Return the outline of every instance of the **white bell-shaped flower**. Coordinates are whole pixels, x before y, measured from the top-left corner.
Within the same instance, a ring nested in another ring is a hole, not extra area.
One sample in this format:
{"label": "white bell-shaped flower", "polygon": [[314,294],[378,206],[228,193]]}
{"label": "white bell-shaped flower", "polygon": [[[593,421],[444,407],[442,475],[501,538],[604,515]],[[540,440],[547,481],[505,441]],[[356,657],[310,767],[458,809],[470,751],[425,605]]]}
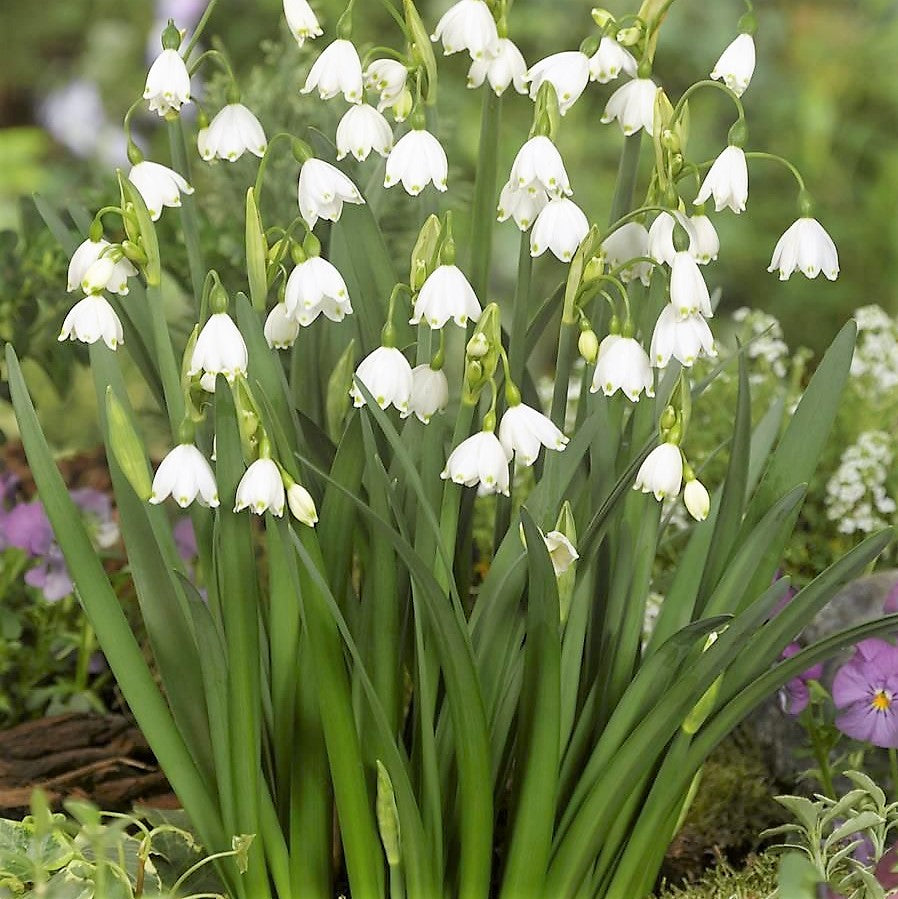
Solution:
{"label": "white bell-shaped flower", "polygon": [[740,97],[748,87],[754,71],[756,62],[756,53],[754,39],[750,34],[744,33],[736,37],[723,52],[710,74],[711,79],[722,80],[730,90]]}
{"label": "white bell-shaped flower", "polygon": [[176,208],[181,206],[181,194],[191,195],[194,191],[192,187],[180,174],[165,166],[151,161],[141,161],[133,166],[128,177],[141,195],[146,205],[152,221],[158,221],[164,207]]}
{"label": "white bell-shaped flower", "polygon": [[149,109],[164,117],[171,111],[178,112],[183,104],[190,101],[190,76],[183,59],[176,49],[164,49],[153,63],[148,73],[143,98],[149,101]]}
{"label": "white bell-shaped flower", "polygon": [[65,317],[58,340],[63,341],[68,339],[80,341],[87,344],[91,344],[101,340],[113,351],[123,342],[123,333],[121,321],[108,301],[100,294],[86,296],[73,307]]}
{"label": "white bell-shaped flower", "polygon": [[416,325],[424,322],[434,329],[441,329],[451,317],[459,327],[466,327],[469,321],[477,321],[482,310],[473,288],[461,269],[454,265],[441,264],[426,279],[416,298],[412,317],[409,322]]}
{"label": "white bell-shaped flower", "polygon": [[643,128],[649,136],[653,136],[655,99],[658,87],[650,78],[634,78],[617,89],[608,100],[601,121],[605,124],[617,119],[625,136],[629,136]]}
{"label": "white bell-shaped flower", "polygon": [[590,59],[580,51],[566,51],[554,54],[536,63],[528,72],[525,79],[530,85],[530,98],[535,100],[543,83],[548,82],[552,84],[557,96],[560,114],[563,116],[582,94],[590,78]]}
{"label": "white bell-shaped flower", "polygon": [[380,99],[377,108],[381,112],[388,108],[395,106],[403,96],[406,86],[408,71],[405,65],[397,60],[389,59],[376,59],[368,66],[364,73],[365,86],[379,93]]}
{"label": "white bell-shaped flower", "polygon": [[[613,270],[633,260],[650,256],[648,248],[649,233],[643,224],[636,222],[627,222],[609,235],[603,242],[601,248],[608,266]],[[652,267],[649,262],[639,261],[626,266],[620,270],[619,277],[625,284],[638,278],[648,287],[651,277]]]}
{"label": "white bell-shaped flower", "polygon": [[383,157],[387,157],[393,146],[393,136],[391,127],[381,112],[366,103],[350,107],[339,122],[336,133],[336,141],[338,152],[337,159],[342,160],[349,152],[360,162],[366,160],[373,150]]}
{"label": "white bell-shaped flower", "polygon": [[543,539],[550,557],[555,575],[559,577],[570,569],[571,565],[579,558],[579,554],[569,539],[561,532],[556,529],[545,534]]}
{"label": "white bell-shaped flower", "polygon": [[[382,410],[392,405],[401,413],[407,413],[410,407],[413,384],[412,369],[402,352],[394,347],[381,346],[368,355],[359,365],[354,377],[362,383],[373,397]],[[354,382],[349,392],[357,408],[363,406],[367,401]]]}
{"label": "white bell-shaped flower", "polygon": [[459,0],[441,17],[431,38],[433,42],[442,42],[445,55],[450,55],[466,49],[474,60],[495,56],[498,51],[499,36],[494,18],[484,0]]}
{"label": "white bell-shaped flower", "polygon": [[694,203],[699,206],[713,196],[715,204],[715,210],[719,212],[728,207],[737,215],[745,210],[748,196],[748,172],[746,159],[743,149],[731,144],[719,155],[712,165],[701,186]]}
{"label": "white bell-shaped flower", "polygon": [[310,229],[314,228],[319,218],[333,222],[338,221],[342,213],[344,203],[364,204],[364,199],[351,179],[334,166],[320,159],[310,158],[301,167],[298,184],[298,201],[301,214]]}
{"label": "white bell-shaped flower", "polygon": [[409,410],[403,414],[403,418],[413,414],[424,424],[429,423],[433,415],[444,410],[448,404],[449,398],[449,385],[445,373],[440,369],[435,370],[428,364],[421,364],[412,369],[412,375],[413,379]]}
{"label": "white bell-shaped flower", "polygon": [[282,517],[285,506],[285,490],[282,476],[277,464],[272,459],[263,457],[256,460],[247,469],[237,486],[234,513],[248,508],[253,513],[261,515],[268,511],[278,517]]}
{"label": "white bell-shaped flower", "polygon": [[352,103],[361,103],[363,93],[363,78],[361,62],[358,52],[350,40],[337,39],[327,46],[312,66],[300,93],[307,94],[317,89],[321,99],[328,100],[342,93],[346,101]]}
{"label": "white bell-shaped flower", "polygon": [[519,188],[513,183],[509,182],[502,189],[497,211],[498,222],[503,222],[512,217],[521,231],[526,231],[549,201],[549,196],[543,189],[532,185],[524,188]]}
{"label": "white bell-shaped flower", "polygon": [[290,274],[285,289],[285,303],[287,315],[293,318],[302,326],[309,326],[322,312],[330,321],[341,322],[345,316],[353,311],[345,281],[339,272],[329,261],[318,256],[312,256],[297,265]]}
{"label": "white bell-shaped flower", "polygon": [[254,114],[243,103],[230,103],[223,107],[213,118],[208,126],[200,130],[197,137],[197,147],[200,155],[206,162],[216,158],[233,162],[240,158],[247,150],[261,159],[267,147],[267,141],[263,128]]}
{"label": "white bell-shaped flower", "polygon": [[431,181],[437,190],[443,192],[447,190],[448,164],[446,154],[438,139],[425,129],[413,129],[403,136],[394,146],[387,159],[384,186],[388,188],[401,182],[405,190],[412,196],[417,196]]}
{"label": "white bell-shaped flower", "polygon": [[670,288],[670,297],[672,305],[682,319],[698,313],[707,318],[714,317],[708,289],[698,265],[690,252],[681,250],[675,254],[671,267]]}
{"label": "white bell-shaped flower", "polygon": [[679,446],[666,441],[652,450],[643,462],[637,474],[633,489],[639,490],[643,493],[652,493],[658,501],[677,496],[681,488],[683,473],[683,459]]}
{"label": "white bell-shaped flower", "polygon": [[200,374],[214,377],[222,373],[230,383],[239,375],[245,376],[247,372],[248,352],[244,338],[234,322],[227,313],[212,313],[200,332],[193,350],[188,372],[191,377]]}
{"label": "white bell-shaped flower", "polygon": [[520,51],[512,41],[506,38],[499,38],[496,56],[485,56],[474,60],[469,70],[467,84],[468,88],[478,88],[487,80],[497,96],[501,96],[508,87],[513,84],[515,91],[520,94],[527,94],[527,87],[525,81],[527,70],[526,63]]}
{"label": "white bell-shaped flower", "polygon": [[589,60],[590,79],[604,84],[616,79],[622,72],[634,79],[637,73],[637,63],[633,55],[611,37],[603,36],[596,52]]}
{"label": "white bell-shaped flower", "polygon": [[690,217],[689,222],[694,233],[689,248],[690,252],[699,264],[704,265],[718,258],[720,243],[716,229],[709,217],[703,214],[698,214]]}
{"label": "white bell-shaped flower", "polygon": [[[67,285],[68,293],[80,289],[86,293],[106,291],[121,295],[128,295],[128,278],[137,275],[137,270],[129,260],[123,256],[113,264],[111,269],[105,264],[102,269],[93,268],[96,262],[102,257],[107,258],[107,251],[112,245],[104,239],[93,241],[88,239],[81,243],[71,258],[68,270]],[[91,276],[87,286],[97,285],[97,290],[90,290],[84,286],[85,279],[92,268]],[[106,275],[100,284],[98,278],[102,274]]]}
{"label": "white bell-shaped flower", "polygon": [[601,341],[591,388],[593,393],[601,390],[605,396],[612,396],[618,389],[633,402],[637,402],[643,390],[648,397],[654,397],[654,377],[648,355],[638,341],[631,337],[610,334]]}
{"label": "white bell-shaped flower", "polygon": [[800,271],[812,280],[822,271],[829,280],[836,280],[839,272],[838,251],[831,237],[815,218],[802,217],[790,226],[776,244],[768,271],[779,270],[780,280],[787,280],[795,270]]}
{"label": "white bell-shaped flower", "polygon": [[528,467],[535,462],[542,446],[550,450],[563,451],[569,440],[562,432],[548,417],[524,403],[518,403],[509,407],[503,415],[499,425],[499,440],[509,459],[514,455],[515,461],[520,465]]}
{"label": "white bell-shaped flower", "polygon": [[572,190],[562,157],[554,144],[547,136],[539,135],[528,140],[517,153],[510,172],[509,185],[517,189],[532,188],[540,190],[552,196],[564,195],[571,196]]}
{"label": "white bell-shaped flower", "polygon": [[266,319],[263,332],[269,347],[273,349],[288,349],[294,344],[299,332],[300,324],[295,316],[290,315],[287,309],[286,303],[277,303],[272,309]]}
{"label": "white bell-shaped flower", "polygon": [[450,453],[441,476],[444,480],[451,479],[453,483],[478,488],[478,495],[502,494],[509,496],[509,457],[499,440],[492,431],[482,431],[464,440]]}
{"label": "white bell-shaped flower", "polygon": [[559,197],[551,200],[538,215],[531,234],[530,249],[532,257],[540,256],[549,248],[561,262],[570,262],[589,230],[589,224],[585,215],[575,203],[566,197]]}
{"label": "white bell-shaped flower", "polygon": [[697,479],[693,478],[686,483],[683,497],[685,506],[692,517],[697,521],[704,521],[708,516],[710,509],[710,497],[708,492],[704,485]]}
{"label": "white bell-shaped flower", "polygon": [[315,14],[306,0],[283,0],[283,6],[286,20],[291,33],[297,41],[298,46],[302,47],[305,41],[321,36],[323,32]]}
{"label": "white bell-shaped flower", "polygon": [[656,323],[651,342],[650,355],[653,366],[663,368],[669,364],[671,357],[675,358],[686,367],[690,367],[701,357],[715,358],[717,354],[715,349],[713,336],[707,323],[702,315],[694,314],[682,319],[672,304],[668,303],[663,308]]}
{"label": "white bell-shaped flower", "polygon": [[185,508],[195,500],[203,506],[214,508],[219,505],[219,498],[214,475],[210,465],[198,448],[190,443],[184,443],[176,446],[165,456],[156,471],[149,500],[150,504],[160,504],[170,495],[181,508]]}
{"label": "white bell-shaped flower", "polygon": [[674,231],[678,224],[688,235],[690,251],[697,239],[691,220],[678,210],[660,212],[649,228],[647,251],[649,256],[658,262],[671,266],[677,251],[674,241]]}
{"label": "white bell-shaped flower", "polygon": [[317,510],[313,498],[303,485],[293,482],[287,490],[287,503],[291,513],[296,519],[307,526],[312,527],[318,522]]}

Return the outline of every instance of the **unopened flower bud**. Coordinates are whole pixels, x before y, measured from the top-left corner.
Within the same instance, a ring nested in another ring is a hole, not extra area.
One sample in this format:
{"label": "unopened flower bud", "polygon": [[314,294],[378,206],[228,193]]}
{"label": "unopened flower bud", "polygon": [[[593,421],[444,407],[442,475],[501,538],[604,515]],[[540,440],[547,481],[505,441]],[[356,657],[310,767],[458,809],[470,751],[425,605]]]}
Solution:
{"label": "unopened flower bud", "polygon": [[691,516],[697,521],[704,521],[708,516],[710,509],[710,498],[707,490],[699,480],[693,478],[692,480],[688,480],[684,489],[684,503]]}
{"label": "unopened flower bud", "polygon": [[668,430],[672,428],[676,422],[676,412],[672,406],[668,405],[665,409],[660,418],[659,424],[661,429]]}
{"label": "unopened flower bud", "polygon": [[485,356],[489,350],[489,343],[486,336],[483,332],[476,332],[468,342],[466,348],[466,355],[471,359],[479,359]]}
{"label": "unopened flower bud", "polygon": [[604,28],[609,24],[615,21],[614,16],[606,9],[597,7],[592,9],[591,14],[593,19],[598,27]]}
{"label": "unopened flower bud", "polygon": [[302,485],[293,482],[287,490],[287,502],[291,513],[298,521],[312,528],[317,522],[318,516],[314,501],[308,491]]}
{"label": "unopened flower bud", "polygon": [[660,138],[662,146],[667,150],[676,151],[680,150],[680,142],[679,137],[676,132],[666,127],[662,132]]}
{"label": "unopened flower bud", "polygon": [[631,47],[636,45],[642,37],[642,28],[638,25],[624,28],[617,32],[616,39],[618,43],[625,47]]}
{"label": "unopened flower bud", "polygon": [[592,281],[600,277],[604,271],[604,259],[600,256],[593,256],[587,263],[584,269],[583,276],[583,281],[588,282]]}
{"label": "unopened flower bud", "polygon": [[581,356],[588,364],[595,364],[598,355],[599,343],[596,333],[591,329],[589,329],[581,332],[578,342],[578,349]]}

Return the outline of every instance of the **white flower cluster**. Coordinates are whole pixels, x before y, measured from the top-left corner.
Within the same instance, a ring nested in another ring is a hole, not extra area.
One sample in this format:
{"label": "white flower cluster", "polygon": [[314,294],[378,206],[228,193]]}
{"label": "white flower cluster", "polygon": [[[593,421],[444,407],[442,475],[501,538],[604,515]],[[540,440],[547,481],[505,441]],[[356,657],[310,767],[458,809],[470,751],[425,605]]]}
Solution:
{"label": "white flower cluster", "polygon": [[877,305],[868,305],[857,310],[854,314],[858,329],[858,338],[851,366],[851,377],[867,385],[869,392],[881,395],[898,387],[898,322]]}
{"label": "white flower cluster", "polygon": [[893,439],[888,433],[881,431],[868,431],[861,434],[856,443],[843,452],[838,469],[828,481],[826,489],[826,506],[828,519],[837,523],[837,530],[842,534],[869,533],[893,523],[897,506],[894,498],[889,495],[887,483],[894,459]]}
{"label": "white flower cluster", "polygon": [[[735,322],[742,326],[742,342],[750,359],[763,361],[772,373],[778,378],[786,377],[790,353],[789,348],[784,339],[782,327],[778,319],[763,310],[741,307],[733,312],[732,317]],[[750,375],[750,380],[756,383],[764,378],[763,374],[755,372]]]}

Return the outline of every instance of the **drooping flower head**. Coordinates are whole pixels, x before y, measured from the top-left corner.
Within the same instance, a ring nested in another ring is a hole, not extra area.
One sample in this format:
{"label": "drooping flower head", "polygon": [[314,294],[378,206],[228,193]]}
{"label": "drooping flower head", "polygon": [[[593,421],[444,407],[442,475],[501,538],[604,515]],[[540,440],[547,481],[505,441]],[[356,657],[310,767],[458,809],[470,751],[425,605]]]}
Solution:
{"label": "drooping flower head", "polygon": [[182,105],[190,101],[190,77],[185,62],[176,49],[163,49],[152,65],[148,73],[143,98],[149,101],[149,108],[164,118],[170,111],[179,112]]}
{"label": "drooping flower head", "polygon": [[756,60],[755,42],[751,34],[743,33],[733,40],[723,52],[710,74],[711,79],[722,80],[739,98],[748,87],[754,71]]}
{"label": "drooping flower head", "polygon": [[336,141],[338,152],[337,159],[341,160],[350,153],[360,162],[366,160],[373,150],[383,157],[387,157],[393,146],[393,136],[391,127],[381,112],[367,104],[352,105],[341,119],[336,132]]}
{"label": "drooping flower head", "polygon": [[781,237],[776,245],[768,271],[779,271],[780,280],[787,280],[795,270],[801,271],[807,278],[814,279],[821,271],[831,281],[837,280],[839,270],[838,252],[833,240],[816,219],[802,216]]}
{"label": "drooping flower head", "polygon": [[[137,270],[129,260],[123,256],[113,263],[110,254],[112,245],[104,239],[94,241],[89,239],[82,242],[73,254],[68,268],[67,289],[69,293],[81,288],[86,293],[106,291],[121,295],[128,295],[128,278],[137,275]],[[102,259],[107,260],[102,267],[95,264]]]}
{"label": "drooping flower head", "polygon": [[400,183],[411,196],[418,196],[430,182],[440,192],[447,191],[448,163],[446,154],[438,139],[426,129],[412,129],[395,144],[387,159],[384,186],[388,188]]}
{"label": "drooping flower head", "polygon": [[[381,346],[368,355],[359,365],[354,377],[363,384],[382,410],[392,405],[401,413],[407,413],[410,407],[413,384],[412,369],[402,352],[394,347]],[[365,405],[365,397],[354,382],[349,392],[357,408]]]}
{"label": "drooping flower head", "polygon": [[424,322],[434,329],[441,329],[450,318],[461,327],[466,327],[469,321],[477,321],[482,310],[472,286],[462,271],[456,265],[441,264],[428,276],[416,298],[410,324],[418,324]]}
{"label": "drooping flower head", "polygon": [[355,104],[362,102],[363,86],[363,78],[361,60],[355,47],[348,39],[337,39],[327,46],[312,66],[301,92],[305,94],[310,93],[317,88],[320,98],[324,100],[330,99],[342,93],[347,102]]}
{"label": "drooping flower head", "polygon": [[264,154],[267,147],[267,140],[263,129],[258,119],[246,106],[239,102],[226,104],[213,118],[208,126],[200,130],[197,137],[197,144],[200,155],[206,162],[216,158],[232,162],[240,158],[247,151],[261,158]]}
{"label": "drooping flower head", "polygon": [[509,186],[518,189],[535,188],[551,196],[572,195],[572,190],[562,157],[555,145],[547,136],[537,135],[526,142],[517,153],[511,168]]}
{"label": "drooping flower head", "polygon": [[209,375],[213,378],[220,374],[224,375],[230,383],[238,376],[247,376],[248,353],[245,341],[238,327],[226,312],[211,314],[199,334],[193,350],[188,372],[189,376],[202,375]]}
{"label": "drooping flower head", "polygon": [[196,446],[188,442],[176,446],[167,454],[160,464],[154,476],[149,503],[154,504],[162,503],[169,495],[184,509],[195,500],[203,506],[214,508],[220,504],[214,475],[208,462]]}
{"label": "drooping flower head", "polygon": [[492,431],[481,431],[461,442],[450,454],[440,478],[450,479],[457,484],[478,488],[478,495],[502,494],[509,495],[509,465],[510,457],[497,437]]}
{"label": "drooping flower head", "polygon": [[654,377],[648,356],[640,343],[633,338],[610,333],[600,343],[591,390],[594,393],[601,389],[605,396],[612,396],[618,389],[633,402],[637,402],[643,390],[647,397],[654,397]]}
{"label": "drooping flower head", "polygon": [[449,385],[445,373],[440,369],[434,369],[428,364],[421,364],[412,369],[413,381],[409,409],[402,417],[414,414],[422,423],[427,424],[435,414],[444,410],[448,404],[449,398]]}
{"label": "drooping flower head", "polygon": [[169,168],[160,164],[145,160],[134,165],[128,176],[143,198],[152,221],[158,221],[164,207],[176,208],[181,206],[181,194],[191,195],[194,190],[181,175]]}
{"label": "drooping flower head", "polygon": [[609,268],[615,269],[638,258],[617,273],[620,280],[626,283],[639,278],[645,286],[649,285],[652,268],[652,264],[641,259],[649,256],[649,233],[643,224],[631,220],[614,231],[602,242],[601,249]]}
{"label": "drooping flower head", "polygon": [[702,184],[694,202],[697,206],[704,203],[713,196],[715,203],[715,210],[719,212],[728,207],[737,214],[745,211],[748,195],[748,170],[744,151],[738,146],[730,145],[719,155],[712,165]]}
{"label": "drooping flower head", "polygon": [[548,249],[562,262],[570,262],[582,242],[589,232],[589,222],[582,210],[571,200],[566,197],[557,197],[550,200],[538,215],[531,234],[530,251],[532,257],[538,257]]}
{"label": "drooping flower head", "polygon": [[603,36],[596,52],[589,60],[589,70],[591,80],[604,84],[616,79],[622,72],[634,79],[637,73],[637,63],[634,57],[623,47],[611,37]]}
{"label": "drooping flower head", "polygon": [[285,290],[286,313],[304,327],[309,325],[322,313],[332,321],[338,322],[353,311],[345,281],[333,264],[319,256],[312,256],[296,266],[289,276]]}
{"label": "drooping flower head", "polygon": [[497,55],[499,36],[493,16],[484,0],[458,0],[440,19],[430,39],[434,42],[442,42],[445,55],[450,55],[464,50],[468,51],[474,61]]}
{"label": "drooping flower head", "polygon": [[835,721],[836,727],[848,736],[885,748],[898,748],[898,647],[881,639],[871,638],[857,644],[853,657],[838,670],[833,682],[832,697],[839,712]]}
{"label": "drooping flower head", "polygon": [[[808,706],[810,698],[808,682],[812,680],[819,680],[823,674],[823,665],[818,663],[812,666],[788,682],[782,689],[780,693],[780,701],[785,713],[792,716],[797,716]],[[782,660],[792,658],[800,652],[802,647],[797,643],[793,642],[786,646],[781,655]]]}
{"label": "drooping flower head", "polygon": [[676,444],[665,442],[654,448],[643,462],[637,474],[633,489],[646,493],[653,493],[657,500],[675,497],[679,494],[683,475],[683,462],[681,450]]}
{"label": "drooping flower head", "polygon": [[660,368],[666,367],[673,356],[685,367],[690,367],[701,357],[715,358],[717,354],[712,333],[703,316],[697,312],[682,318],[672,304],[667,303],[659,316],[652,337],[650,355],[653,366]]}
{"label": "drooping flower head", "polygon": [[283,0],[284,13],[289,28],[299,47],[302,47],[305,41],[321,36],[323,32],[315,14],[306,0]]}
{"label": "drooping flower head", "polygon": [[517,93],[527,94],[527,87],[525,81],[527,70],[526,62],[516,45],[508,38],[499,38],[496,55],[486,56],[473,61],[468,74],[467,84],[469,88],[478,88],[487,80],[498,97],[512,84]]}
{"label": "drooping flower head", "polygon": [[102,340],[111,350],[115,350],[123,341],[123,329],[120,319],[106,298],[98,294],[93,294],[85,297],[71,309],[64,320],[58,340],[63,341],[70,339],[89,344]]}
{"label": "drooping flower head", "polygon": [[649,78],[634,78],[617,89],[609,99],[601,120],[605,124],[617,119],[625,136],[629,136],[643,128],[649,136],[653,136],[655,100],[658,86]]}
{"label": "drooping flower head", "polygon": [[551,55],[533,65],[526,75],[525,81],[530,84],[530,98],[536,100],[542,85],[547,82],[552,85],[556,93],[559,107],[559,113],[563,116],[582,94],[590,78],[590,59],[580,51],[567,51]]}
{"label": "drooping flower head", "polygon": [[333,222],[338,221],[342,212],[344,203],[361,204],[365,202],[360,192],[351,179],[334,166],[320,159],[311,158],[304,162],[300,171],[298,186],[298,201],[301,214],[310,229],[314,228],[319,218]]}
{"label": "drooping flower head", "polygon": [[278,517],[282,517],[285,507],[286,495],[282,476],[278,465],[270,458],[264,456],[251,463],[238,484],[234,512],[249,508],[251,512],[260,515],[267,511]]}
{"label": "drooping flower head", "polygon": [[499,425],[499,440],[509,459],[513,456],[518,464],[528,468],[535,462],[542,447],[562,452],[570,441],[548,417],[522,402],[518,402],[507,409],[503,415]]}

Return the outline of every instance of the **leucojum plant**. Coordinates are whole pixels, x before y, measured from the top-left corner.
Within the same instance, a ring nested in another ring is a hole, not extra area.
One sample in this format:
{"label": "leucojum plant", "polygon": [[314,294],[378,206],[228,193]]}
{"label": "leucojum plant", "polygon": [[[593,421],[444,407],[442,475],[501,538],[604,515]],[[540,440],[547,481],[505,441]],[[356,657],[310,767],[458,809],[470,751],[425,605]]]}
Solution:
{"label": "leucojum plant", "polygon": [[[781,660],[781,651],[841,586],[877,558],[891,534],[874,534],[809,583],[774,617],[789,583],[773,577],[832,422],[853,353],[854,325],[845,326],[822,361],[782,434],[779,402],[753,427],[745,365],[726,359],[741,371],[725,480],[710,495],[687,462],[691,407],[706,386],[688,377],[697,358],[715,355],[710,294],[701,267],[718,256],[716,232],[704,204],[741,214],[747,199],[747,163],[782,163],[797,181],[800,216],[777,243],[770,269],[836,278],[839,262],[796,168],[778,157],[750,150],[741,99],[755,64],[751,9],[712,73],[673,102],[659,85],[652,63],[671,0],[650,0],[621,20],[600,9],[580,49],[551,55],[528,69],[513,42],[512,0],[462,0],[447,10],[430,36],[412,0],[390,9],[399,42],[363,52],[349,6],[302,87],[331,104],[349,103],[332,144],[318,133],[267,136],[241,97],[223,49],[194,53],[215,1],[189,41],[170,23],[141,101],[160,114],[170,131],[173,169],[149,160],[130,142],[131,171],[118,174],[119,200],[91,217],[74,213],[80,234],[43,200],[40,208],[72,256],[69,289],[84,292],[59,335],[89,343],[121,527],[156,669],[149,669],[47,451],[12,347],[6,353],[11,391],[36,482],[82,600],[125,697],[210,854],[228,851],[233,837],[253,835],[245,874],[225,858],[221,873],[234,899],[407,897],[627,899],[648,894],[708,752],[759,702],[832,652],[896,627],[896,616],[854,628]],[[203,262],[187,147],[192,142],[204,161],[261,157],[245,206],[246,278],[227,285]],[[577,206],[558,146],[567,112],[587,87],[619,78],[603,121],[617,120],[625,134],[616,191],[599,225]],[[438,75],[433,45],[472,56],[469,86],[483,95],[477,178],[469,204],[453,201],[434,113]],[[160,283],[168,247],[159,247],[153,222],[179,204],[197,323],[186,344],[166,320]],[[677,499],[684,481],[685,506],[697,520],[649,639],[643,644],[644,615],[665,501]],[[169,419],[174,447],[152,475],[120,366],[122,343]],[[693,161],[688,153],[689,99],[712,90],[735,110],[727,146],[715,161]],[[427,202],[406,281],[373,212],[406,191],[407,218]],[[180,112],[192,99],[190,75],[206,63],[221,64],[229,77],[228,103],[192,135]],[[514,294],[488,303],[496,206],[522,233]],[[298,164],[298,217],[272,222],[265,214],[266,166],[275,150],[290,151]],[[513,161],[498,159],[502,91],[533,100],[533,123]],[[200,558],[191,580],[174,548],[167,497],[191,513]],[[552,407],[541,412],[530,359],[539,341],[557,346]],[[287,23],[301,45],[323,32],[304,0],[286,0]],[[561,283],[543,296],[531,262],[548,249],[557,257]],[[563,434],[570,393],[578,395],[576,422]],[[464,216],[470,245],[456,243]],[[586,366],[572,381],[578,347]]]}

